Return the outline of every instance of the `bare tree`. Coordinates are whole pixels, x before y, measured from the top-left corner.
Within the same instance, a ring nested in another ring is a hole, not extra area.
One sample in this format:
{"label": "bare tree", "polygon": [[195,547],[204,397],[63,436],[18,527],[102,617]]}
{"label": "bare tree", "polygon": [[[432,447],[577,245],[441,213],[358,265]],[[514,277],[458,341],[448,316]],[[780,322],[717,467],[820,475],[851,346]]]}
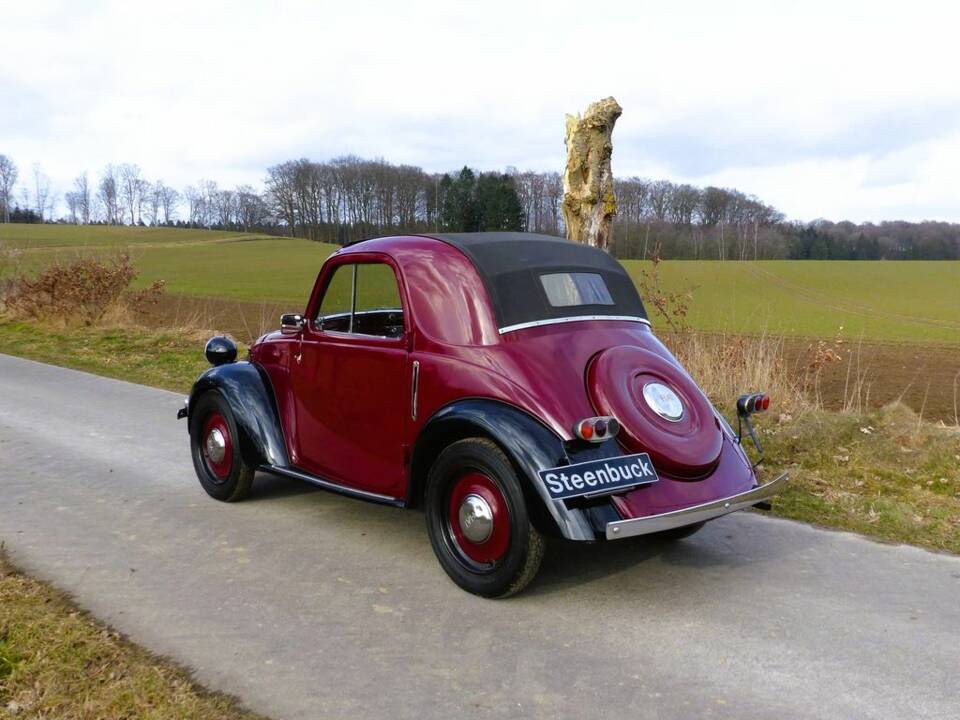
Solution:
{"label": "bare tree", "polygon": [[143,180],[139,166],[135,164],[125,163],[119,167],[120,189],[120,194],[128,212],[131,226],[137,224],[140,220],[140,213],[142,206],[143,196],[147,183]]}
{"label": "bare tree", "polygon": [[64,194],[64,199],[67,206],[69,221],[73,224],[78,224],[79,220],[79,199],[77,193],[74,191],[69,191]]}
{"label": "bare tree", "polygon": [[199,184],[203,200],[200,207],[202,212],[201,220],[200,224],[204,227],[210,228],[216,221],[218,214],[218,198],[219,190],[218,185],[215,181],[207,180],[202,180]]}
{"label": "bare tree", "polygon": [[[278,215],[287,227],[291,236],[297,235],[296,166],[296,161],[289,161],[284,163],[268,168],[268,175],[265,182],[268,196]],[[339,207],[338,209],[338,222],[339,220]]]}
{"label": "bare tree", "polygon": [[98,188],[97,197],[102,207],[104,221],[109,224],[116,225],[122,224],[122,215],[119,196],[119,183],[116,168],[108,164],[102,173]]}
{"label": "bare tree", "polygon": [[76,206],[77,220],[83,224],[89,224],[91,219],[92,207],[91,192],[86,171],[74,180],[74,191]]}
{"label": "bare tree", "polygon": [[162,190],[160,194],[160,205],[163,212],[164,224],[168,224],[174,220],[176,213],[176,209],[181,197],[179,192],[175,189],[161,184]]}
{"label": "bare tree", "polygon": [[40,221],[43,222],[47,219],[48,211],[52,211],[56,199],[51,195],[50,180],[41,170],[39,164],[34,164],[34,192],[35,208]]}
{"label": "bare tree", "polygon": [[162,181],[158,181],[151,186],[146,194],[147,211],[148,221],[151,226],[157,225],[162,201],[162,195],[164,187]]}
{"label": "bare tree", "polygon": [[200,226],[203,214],[203,196],[201,192],[193,186],[188,186],[184,189],[183,196],[186,200],[188,208],[188,221],[191,225]]}
{"label": "bare tree", "polygon": [[9,223],[10,219],[10,207],[13,202],[13,194],[18,174],[18,169],[14,162],[6,155],[0,154],[0,219],[5,223]]}
{"label": "bare tree", "polygon": [[136,188],[136,200],[135,205],[137,216],[137,224],[143,224],[143,208],[148,199],[151,192],[152,185],[146,180],[142,178],[137,181]]}
{"label": "bare tree", "polygon": [[235,192],[230,190],[215,191],[212,196],[215,212],[215,222],[224,228],[228,228],[233,225],[237,212],[237,197]]}
{"label": "bare tree", "polygon": [[235,193],[236,203],[237,222],[246,233],[260,225],[267,219],[269,212],[266,202],[255,190],[252,186],[244,185],[237,188]]}

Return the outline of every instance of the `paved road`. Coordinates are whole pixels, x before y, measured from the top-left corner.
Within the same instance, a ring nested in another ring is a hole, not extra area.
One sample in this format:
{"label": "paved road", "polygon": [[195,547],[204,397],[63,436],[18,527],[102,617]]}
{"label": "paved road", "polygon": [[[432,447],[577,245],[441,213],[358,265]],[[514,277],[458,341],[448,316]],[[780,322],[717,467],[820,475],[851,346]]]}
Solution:
{"label": "paved road", "polygon": [[80,604],[142,644],[191,668],[206,685],[236,694],[250,707],[276,718],[610,718],[951,718],[960,716],[960,560],[744,513],[716,521],[692,539],[672,546],[630,541],[593,546],[554,543],[539,578],[524,595],[504,602],[485,601],[463,593],[447,580],[429,550],[422,514],[359,503],[288,481],[259,477],[252,500],[228,506],[207,498],[193,476],[184,425],[173,420],[180,396],[0,355],[0,534],[18,564],[75,595]]}

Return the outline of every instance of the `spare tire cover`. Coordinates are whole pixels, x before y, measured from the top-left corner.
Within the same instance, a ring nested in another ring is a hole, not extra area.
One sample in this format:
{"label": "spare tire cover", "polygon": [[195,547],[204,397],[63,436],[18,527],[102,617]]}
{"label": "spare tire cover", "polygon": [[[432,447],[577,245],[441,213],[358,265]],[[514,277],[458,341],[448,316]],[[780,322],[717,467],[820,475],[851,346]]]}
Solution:
{"label": "spare tire cover", "polygon": [[[686,372],[662,356],[637,346],[617,346],[605,350],[595,356],[587,371],[587,391],[599,415],[613,415],[622,424],[618,439],[629,452],[648,452],[656,468],[675,477],[694,478],[701,477],[711,471],[718,461],[722,447],[722,431],[710,403]],[[669,419],[656,412],[644,396],[644,387],[652,383],[666,385],[678,396],[682,405],[682,413],[678,419]]]}

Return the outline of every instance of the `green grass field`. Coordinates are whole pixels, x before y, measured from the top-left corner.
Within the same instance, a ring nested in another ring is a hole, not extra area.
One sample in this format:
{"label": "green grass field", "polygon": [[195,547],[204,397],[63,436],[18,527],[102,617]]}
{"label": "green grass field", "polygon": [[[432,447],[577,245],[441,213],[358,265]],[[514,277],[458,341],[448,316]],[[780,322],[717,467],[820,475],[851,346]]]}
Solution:
{"label": "green grass field", "polygon": [[[704,331],[764,333],[831,338],[841,332],[845,338],[960,345],[960,262],[808,261],[719,262],[713,261],[666,261],[660,267],[665,289],[691,292],[689,325]],[[126,246],[141,274],[137,284],[144,285],[158,278],[166,281],[169,292],[240,300],[288,303],[292,311],[301,308],[323,262],[336,246],[286,238],[252,239],[246,235],[196,230],[54,226],[0,226],[0,240],[8,238],[26,248],[20,264],[27,269],[83,252],[106,253]],[[642,262],[628,260],[623,263],[635,279],[639,277]],[[653,317],[655,327],[664,325]]]}
{"label": "green grass field", "polygon": [[[662,263],[661,270],[665,288],[691,291],[689,323],[695,328],[708,331],[743,332],[824,337],[835,337],[842,326],[843,337],[891,341],[960,344],[960,261],[788,261],[749,262],[674,261]],[[624,264],[635,279],[639,276],[641,262],[625,260]]]}

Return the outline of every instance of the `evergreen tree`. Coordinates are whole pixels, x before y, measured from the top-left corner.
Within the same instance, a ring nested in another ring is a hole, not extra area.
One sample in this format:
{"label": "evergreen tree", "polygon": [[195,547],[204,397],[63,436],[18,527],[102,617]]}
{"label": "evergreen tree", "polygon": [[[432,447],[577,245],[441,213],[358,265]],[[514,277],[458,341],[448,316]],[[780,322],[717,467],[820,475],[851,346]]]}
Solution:
{"label": "evergreen tree", "polygon": [[440,227],[445,230],[452,230],[453,214],[451,192],[453,185],[453,181],[449,174],[445,173],[439,181],[436,192],[437,204],[436,212],[438,213]]}
{"label": "evergreen tree", "polygon": [[515,188],[513,180],[509,175],[494,173],[481,174],[477,182],[476,192],[480,229],[488,231],[519,231],[523,229],[524,214],[520,200]]}
{"label": "evergreen tree", "polygon": [[455,232],[475,232],[479,229],[480,215],[476,199],[476,176],[469,167],[465,166],[451,183],[445,194],[443,206],[443,223],[446,228]]}

